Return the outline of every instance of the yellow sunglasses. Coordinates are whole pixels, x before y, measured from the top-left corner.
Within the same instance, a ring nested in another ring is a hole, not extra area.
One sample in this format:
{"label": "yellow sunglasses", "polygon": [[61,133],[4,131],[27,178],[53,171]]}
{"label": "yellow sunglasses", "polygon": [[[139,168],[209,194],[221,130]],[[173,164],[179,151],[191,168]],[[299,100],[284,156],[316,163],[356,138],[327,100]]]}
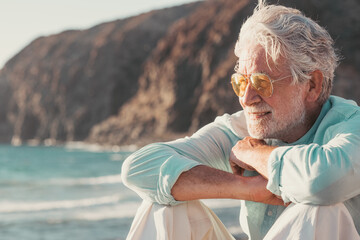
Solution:
{"label": "yellow sunglasses", "polygon": [[273,93],[273,84],[274,82],[282,80],[289,77],[290,76],[283,77],[279,79],[273,80],[266,74],[262,73],[254,73],[249,75],[245,75],[238,73],[234,73],[231,77],[231,82],[233,89],[237,96],[242,97],[244,96],[248,83],[250,83],[253,88],[255,89],[258,94],[264,97],[271,97]]}

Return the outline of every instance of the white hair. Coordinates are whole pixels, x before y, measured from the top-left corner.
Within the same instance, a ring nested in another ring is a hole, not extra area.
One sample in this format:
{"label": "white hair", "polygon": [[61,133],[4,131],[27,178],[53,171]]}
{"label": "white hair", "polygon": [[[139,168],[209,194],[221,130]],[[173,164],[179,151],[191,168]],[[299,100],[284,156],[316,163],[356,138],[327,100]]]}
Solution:
{"label": "white hair", "polygon": [[294,83],[306,82],[310,78],[309,73],[319,69],[322,73],[324,78],[320,95],[318,101],[320,103],[324,103],[329,96],[332,88],[332,83],[334,76],[334,71],[338,64],[339,58],[335,52],[333,40],[327,31],[313,20],[303,15],[299,10],[278,5],[267,5],[265,0],[259,0],[259,3],[255,9],[253,15],[248,18],[244,23],[241,28],[238,40],[235,47],[235,53],[238,57],[240,52],[243,48],[249,47],[249,44],[260,44],[266,52],[266,56],[270,56],[274,64],[281,57],[287,60],[293,79]]}

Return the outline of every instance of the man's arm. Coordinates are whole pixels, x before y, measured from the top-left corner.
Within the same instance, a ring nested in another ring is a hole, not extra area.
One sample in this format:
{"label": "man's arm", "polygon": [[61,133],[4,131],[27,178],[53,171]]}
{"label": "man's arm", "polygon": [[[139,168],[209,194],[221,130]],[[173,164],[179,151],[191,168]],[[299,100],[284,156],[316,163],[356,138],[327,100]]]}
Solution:
{"label": "man's arm", "polygon": [[246,138],[240,141],[234,146],[231,161],[242,168],[250,170],[255,170],[270,180],[267,188],[275,194],[281,196],[285,202],[310,203],[308,204],[328,205],[346,201],[351,198],[360,194],[360,147],[359,149],[360,140],[359,117],[356,119],[348,120],[346,124],[332,127],[333,131],[328,129],[326,138],[330,139],[322,144],[315,143],[304,145],[288,146],[275,148],[268,146],[262,146],[261,140],[252,139]]}
{"label": "man's arm", "polygon": [[303,145],[288,147],[279,147],[272,152],[269,163],[269,183],[267,188],[276,194],[281,195],[284,200],[299,203],[321,205],[330,205],[343,202],[360,194],[360,170],[359,159],[360,153],[359,145],[354,143],[352,137],[346,136],[338,136],[327,144],[321,145],[315,143],[307,145]]}
{"label": "man's arm", "polygon": [[227,127],[229,114],[219,118],[214,122],[204,127],[192,136],[166,143],[159,143],[151,144],[137,151],[127,158],[124,163],[122,169],[122,177],[124,184],[139,194],[144,199],[162,204],[176,204],[177,202],[172,196],[171,191],[173,186],[181,174],[199,165],[205,165],[226,172],[232,172],[228,160],[232,146],[241,138]]}
{"label": "man's arm", "polygon": [[193,168],[188,171],[182,173],[172,188],[172,194],[176,200],[181,201],[195,200],[199,199],[220,198],[239,199],[267,203],[265,204],[280,205],[284,205],[283,201],[266,189],[267,180],[260,175],[252,177],[245,177],[234,174],[209,167],[201,165]]}

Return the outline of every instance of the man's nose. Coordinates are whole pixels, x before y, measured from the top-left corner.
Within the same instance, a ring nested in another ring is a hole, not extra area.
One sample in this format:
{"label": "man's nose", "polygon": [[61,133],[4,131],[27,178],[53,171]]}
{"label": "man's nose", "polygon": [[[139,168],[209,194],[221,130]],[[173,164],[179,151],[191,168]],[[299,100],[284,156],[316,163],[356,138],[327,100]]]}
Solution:
{"label": "man's nose", "polygon": [[257,92],[251,85],[251,83],[248,83],[246,87],[244,95],[239,99],[242,104],[248,106],[253,105],[251,104],[257,103],[261,101],[261,97],[260,96]]}

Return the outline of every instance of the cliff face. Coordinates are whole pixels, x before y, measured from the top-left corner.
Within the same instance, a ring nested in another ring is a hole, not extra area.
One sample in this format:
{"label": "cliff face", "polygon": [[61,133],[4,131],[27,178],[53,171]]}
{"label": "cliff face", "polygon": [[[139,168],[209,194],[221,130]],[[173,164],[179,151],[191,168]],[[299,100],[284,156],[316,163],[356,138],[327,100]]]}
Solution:
{"label": "cliff face", "polygon": [[[0,133],[2,141],[35,139],[41,142],[46,139],[62,141],[83,140],[105,144],[135,144],[142,145],[149,142],[169,139],[192,132],[225,112],[231,113],[240,109],[238,101],[232,91],[229,81],[236,59],[233,53],[233,48],[241,25],[245,18],[250,15],[255,5],[255,1],[219,0],[190,4],[151,12],[127,19],[102,24],[84,31],[69,31],[35,40],[7,63],[0,73]],[[297,7],[326,27],[336,41],[344,60],[337,70],[334,89],[334,94],[354,99],[360,104],[360,41],[360,5],[357,0],[339,1],[299,0],[285,1],[280,4]]]}
{"label": "cliff face", "polygon": [[1,106],[0,112],[6,114],[0,118],[6,128],[1,135],[3,141],[8,141],[13,137],[20,140],[37,139],[41,141],[45,139],[53,139],[62,141],[83,140],[87,137],[91,128],[98,123],[117,113],[119,108],[136,93],[138,86],[138,78],[143,71],[144,63],[159,41],[167,32],[169,27],[180,18],[184,18],[196,8],[198,4],[192,4],[183,6],[151,12],[130,18],[102,24],[87,30],[79,31],[68,31],[52,36],[39,38],[34,41],[8,62],[0,74],[2,84],[8,85],[5,94],[0,97],[8,103]]}

